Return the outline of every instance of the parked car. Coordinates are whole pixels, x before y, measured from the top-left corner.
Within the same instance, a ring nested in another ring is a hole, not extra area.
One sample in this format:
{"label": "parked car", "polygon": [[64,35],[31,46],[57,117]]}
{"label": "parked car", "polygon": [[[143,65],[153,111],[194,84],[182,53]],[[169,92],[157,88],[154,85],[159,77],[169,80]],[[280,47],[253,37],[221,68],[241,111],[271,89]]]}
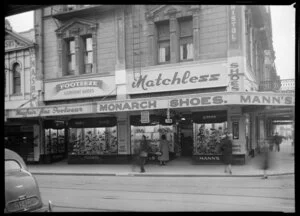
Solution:
{"label": "parked car", "polygon": [[42,201],[39,189],[38,184],[34,176],[29,172],[27,167],[22,157],[15,152],[9,149],[5,149],[5,200],[4,213],[17,212],[52,212],[52,204],[50,200],[48,201],[48,205],[44,205]]}

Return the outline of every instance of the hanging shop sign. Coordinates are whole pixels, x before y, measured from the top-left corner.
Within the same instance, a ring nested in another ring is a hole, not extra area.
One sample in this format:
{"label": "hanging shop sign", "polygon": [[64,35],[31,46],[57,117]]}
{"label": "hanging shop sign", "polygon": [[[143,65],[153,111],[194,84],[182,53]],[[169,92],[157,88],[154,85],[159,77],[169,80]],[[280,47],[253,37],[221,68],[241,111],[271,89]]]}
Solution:
{"label": "hanging shop sign", "polygon": [[56,100],[71,99],[78,98],[97,97],[107,95],[107,94],[114,95],[116,94],[115,87],[115,78],[112,76],[109,77],[93,78],[68,81],[61,82],[45,82],[45,100]]}
{"label": "hanging shop sign", "polygon": [[214,88],[213,87],[227,86],[226,70],[226,66],[225,62],[216,62],[218,63],[204,64],[196,64],[180,66],[170,67],[163,66],[159,69],[143,70],[141,72],[141,76],[136,80],[134,80],[133,73],[128,73],[128,80],[129,80],[127,88],[129,94],[139,93],[143,93],[169,91],[175,91],[187,89]]}
{"label": "hanging shop sign", "polygon": [[141,114],[141,123],[149,123],[150,119],[149,118],[149,111],[142,111]]}

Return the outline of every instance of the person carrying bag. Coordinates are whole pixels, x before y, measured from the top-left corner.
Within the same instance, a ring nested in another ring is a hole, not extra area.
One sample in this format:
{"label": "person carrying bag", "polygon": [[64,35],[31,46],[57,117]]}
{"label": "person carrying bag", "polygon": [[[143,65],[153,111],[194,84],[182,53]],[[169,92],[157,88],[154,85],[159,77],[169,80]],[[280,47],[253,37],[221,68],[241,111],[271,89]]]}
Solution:
{"label": "person carrying bag", "polygon": [[145,135],[143,135],[142,138],[140,145],[139,157],[140,159],[140,167],[141,171],[139,172],[144,173],[145,171],[144,165],[148,156],[148,152],[150,152],[151,148],[149,145]]}

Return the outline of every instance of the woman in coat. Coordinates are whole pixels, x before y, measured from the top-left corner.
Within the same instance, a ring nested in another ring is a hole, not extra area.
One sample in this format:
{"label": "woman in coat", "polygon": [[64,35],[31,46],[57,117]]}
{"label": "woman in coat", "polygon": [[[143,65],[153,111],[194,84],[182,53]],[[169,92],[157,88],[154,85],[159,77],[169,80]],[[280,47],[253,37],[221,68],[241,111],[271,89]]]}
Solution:
{"label": "woman in coat", "polygon": [[232,174],[231,168],[232,158],[232,142],[230,138],[228,133],[227,132],[224,136],[223,134],[223,139],[221,141],[221,148],[223,152],[223,157],[225,165],[226,163],[225,169],[225,173],[229,172],[229,174]]}
{"label": "woman in coat", "polygon": [[160,160],[160,165],[165,165],[166,161],[170,160],[169,159],[169,144],[167,140],[166,141],[166,136],[164,133],[161,137],[160,146],[160,150],[162,154],[162,155],[158,157],[159,162]]}

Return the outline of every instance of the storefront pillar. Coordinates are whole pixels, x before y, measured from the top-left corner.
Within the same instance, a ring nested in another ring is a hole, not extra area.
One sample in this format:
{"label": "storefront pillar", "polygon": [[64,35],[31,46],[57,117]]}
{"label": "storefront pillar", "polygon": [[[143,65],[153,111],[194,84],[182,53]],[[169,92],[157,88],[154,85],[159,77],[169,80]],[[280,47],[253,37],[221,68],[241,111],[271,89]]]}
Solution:
{"label": "storefront pillar", "polygon": [[35,162],[39,162],[40,158],[40,149],[41,147],[40,142],[41,144],[40,140],[41,138],[40,134],[40,130],[41,130],[39,125],[38,124],[34,124],[33,127],[33,137],[34,153],[34,160]]}
{"label": "storefront pillar", "polygon": [[241,107],[230,107],[228,110],[228,131],[233,134],[233,138],[232,136],[233,142],[233,159],[237,162],[245,163],[246,149],[245,119],[242,113]]}
{"label": "storefront pillar", "polygon": [[118,113],[117,116],[117,122],[118,140],[118,155],[130,155],[130,129],[128,113]]}

